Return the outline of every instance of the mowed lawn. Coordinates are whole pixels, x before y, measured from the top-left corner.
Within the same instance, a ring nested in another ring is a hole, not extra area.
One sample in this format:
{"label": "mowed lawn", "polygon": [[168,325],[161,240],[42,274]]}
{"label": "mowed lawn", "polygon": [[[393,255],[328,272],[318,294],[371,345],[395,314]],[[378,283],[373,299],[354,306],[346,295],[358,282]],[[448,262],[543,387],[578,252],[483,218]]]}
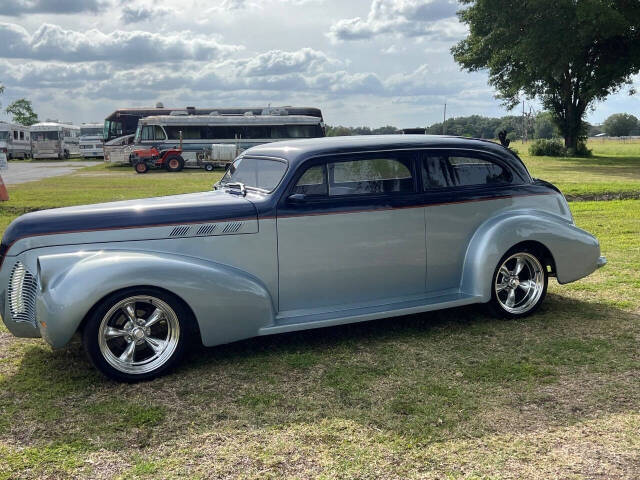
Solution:
{"label": "mowed lawn", "polygon": [[[586,279],[563,287],[550,282],[550,293],[539,314],[522,321],[495,320],[476,307],[261,338],[213,348],[196,348],[174,374],[148,383],[125,385],[109,382],[88,366],[77,339],[66,349],[53,351],[41,340],[14,339],[0,326],[0,478],[343,478],[542,479],[639,478],[640,467],[640,144],[630,147],[612,143],[591,146],[597,154],[591,159],[529,158],[519,144],[515,144],[534,175],[551,181],[578,198],[628,198],[623,200],[570,202],[577,224],[597,235],[610,264]],[[203,172],[134,174],[130,169],[95,166],[64,177],[10,187],[11,200],[0,206],[2,230],[17,214],[38,208],[204,190],[220,176]]]}

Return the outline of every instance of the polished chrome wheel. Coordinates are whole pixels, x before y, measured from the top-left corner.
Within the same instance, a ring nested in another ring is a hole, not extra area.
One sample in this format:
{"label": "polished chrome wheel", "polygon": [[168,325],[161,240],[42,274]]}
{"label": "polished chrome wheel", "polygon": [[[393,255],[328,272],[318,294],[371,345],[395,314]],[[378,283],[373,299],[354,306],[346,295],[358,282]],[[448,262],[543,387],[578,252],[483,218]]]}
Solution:
{"label": "polished chrome wheel", "polygon": [[510,256],[502,263],[495,277],[495,297],[502,308],[507,312],[514,315],[522,315],[533,309],[539,302],[545,290],[545,272],[541,263],[534,255],[521,251]]}
{"label": "polished chrome wheel", "polygon": [[139,375],[154,371],[164,365],[171,357],[177,348],[180,338],[180,324],[177,316],[173,309],[164,301],[152,296],[140,295],[126,298],[114,304],[102,318],[98,331],[98,342],[100,351],[107,363],[120,372]]}

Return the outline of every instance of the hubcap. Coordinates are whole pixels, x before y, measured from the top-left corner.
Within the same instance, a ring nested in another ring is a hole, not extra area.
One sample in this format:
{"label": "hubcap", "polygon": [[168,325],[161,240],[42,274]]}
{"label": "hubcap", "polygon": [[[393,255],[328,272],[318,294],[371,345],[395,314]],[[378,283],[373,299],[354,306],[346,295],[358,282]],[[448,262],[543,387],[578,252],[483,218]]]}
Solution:
{"label": "hubcap", "polygon": [[525,252],[512,255],[501,265],[497,275],[494,286],[496,297],[502,308],[511,314],[523,314],[532,309],[539,301],[543,293],[545,276],[542,265],[536,257]]}
{"label": "hubcap", "polygon": [[171,307],[165,302],[155,297],[147,296],[133,296],[122,300],[114,305],[105,315],[101,321],[98,334],[99,346],[101,352],[106,361],[114,368],[122,372],[132,374],[142,374],[150,372],[162,366],[174,353],[180,339],[180,328],[177,316]]}

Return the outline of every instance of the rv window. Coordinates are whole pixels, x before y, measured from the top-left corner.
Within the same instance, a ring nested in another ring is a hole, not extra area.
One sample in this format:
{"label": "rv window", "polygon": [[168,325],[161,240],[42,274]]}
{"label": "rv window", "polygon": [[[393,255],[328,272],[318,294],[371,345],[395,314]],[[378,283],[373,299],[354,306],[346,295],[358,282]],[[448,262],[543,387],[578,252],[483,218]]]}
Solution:
{"label": "rv window", "polygon": [[9,132],[7,131],[0,131],[0,140],[5,140],[9,138]]}
{"label": "rv window", "polygon": [[15,140],[18,140],[18,131],[13,131],[13,136]]}
{"label": "rv window", "polygon": [[20,140],[24,140],[24,131],[20,131],[19,136],[20,134]]}
{"label": "rv window", "polygon": [[33,140],[36,141],[59,140],[59,136],[57,131],[39,131],[33,133]]}
{"label": "rv window", "polygon": [[159,126],[155,126],[155,140],[166,140],[166,136],[163,129]]}
{"label": "rv window", "polygon": [[147,141],[152,140],[154,139],[153,128],[152,126],[145,126],[142,128],[141,139],[143,141]]}

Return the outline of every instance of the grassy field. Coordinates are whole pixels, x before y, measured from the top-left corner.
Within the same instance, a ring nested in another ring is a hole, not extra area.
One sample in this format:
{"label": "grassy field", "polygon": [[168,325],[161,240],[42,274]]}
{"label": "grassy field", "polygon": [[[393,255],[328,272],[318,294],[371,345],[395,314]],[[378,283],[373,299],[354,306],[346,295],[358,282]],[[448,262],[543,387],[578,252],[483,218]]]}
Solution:
{"label": "grassy field", "polygon": [[[486,316],[479,308],[467,308],[257,339],[209,349],[197,348],[172,376],[133,386],[108,382],[88,366],[77,340],[65,350],[53,351],[40,340],[14,339],[0,326],[0,478],[265,478],[382,479],[421,478],[459,479],[638,478],[640,467],[640,157],[640,144],[631,147],[606,144],[592,146],[597,154],[591,159],[523,158],[536,176],[552,181],[579,199],[626,195],[631,199],[571,202],[577,224],[597,235],[610,264],[586,279],[568,286],[550,285],[550,294],[540,313],[524,321],[500,321]],[[19,213],[38,208],[208,189],[219,174],[196,173],[136,175],[127,169],[97,166],[63,177],[10,187],[11,201],[0,207],[2,228]]]}

